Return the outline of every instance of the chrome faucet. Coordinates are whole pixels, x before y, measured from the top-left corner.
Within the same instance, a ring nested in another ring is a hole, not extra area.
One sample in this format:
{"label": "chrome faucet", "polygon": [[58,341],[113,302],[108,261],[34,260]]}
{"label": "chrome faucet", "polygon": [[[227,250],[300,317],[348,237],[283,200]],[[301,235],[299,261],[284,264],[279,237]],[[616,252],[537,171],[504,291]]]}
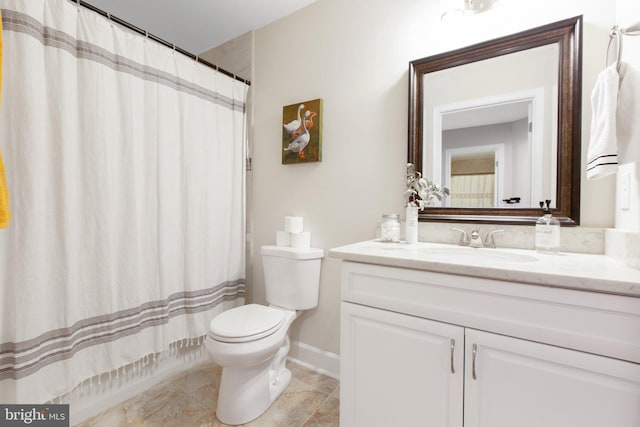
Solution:
{"label": "chrome faucet", "polygon": [[483,243],[479,230],[473,230],[470,234],[470,240],[465,230],[457,228],[451,228],[451,230],[456,231],[461,233],[460,239],[458,243],[459,246],[469,246],[475,248],[494,248],[496,247],[493,235],[500,232],[504,232],[504,230],[494,230],[488,233],[487,234]]}
{"label": "chrome faucet", "polygon": [[478,230],[473,230],[470,235],[471,237],[469,245],[471,247],[478,248],[482,248],[483,246],[482,240],[480,236],[480,234]]}

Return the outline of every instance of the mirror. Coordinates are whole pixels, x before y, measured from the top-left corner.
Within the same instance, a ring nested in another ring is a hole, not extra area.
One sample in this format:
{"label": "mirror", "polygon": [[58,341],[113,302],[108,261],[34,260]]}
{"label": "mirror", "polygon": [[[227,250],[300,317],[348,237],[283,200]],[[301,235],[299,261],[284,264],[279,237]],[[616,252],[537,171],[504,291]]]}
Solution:
{"label": "mirror", "polygon": [[420,221],[464,221],[533,224],[540,215],[539,200],[552,199],[553,214],[565,225],[578,225],[580,188],[581,42],[582,17],[575,17],[512,35],[409,62],[409,143],[408,160],[429,179],[450,189],[451,193],[439,206],[428,207],[420,212]]}

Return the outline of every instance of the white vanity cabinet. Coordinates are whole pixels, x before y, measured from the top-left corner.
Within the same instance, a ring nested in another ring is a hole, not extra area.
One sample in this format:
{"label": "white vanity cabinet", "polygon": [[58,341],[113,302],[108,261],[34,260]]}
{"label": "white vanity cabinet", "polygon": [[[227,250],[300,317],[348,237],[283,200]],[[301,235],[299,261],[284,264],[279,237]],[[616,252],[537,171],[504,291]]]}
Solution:
{"label": "white vanity cabinet", "polygon": [[341,346],[341,392],[340,423],[342,427],[406,426],[453,427],[542,427],[640,427],[640,298],[550,287],[347,261],[342,261]]}
{"label": "white vanity cabinet", "polygon": [[388,311],[342,302],[341,393],[341,426],[462,426],[463,406],[463,382],[464,328]]}
{"label": "white vanity cabinet", "polygon": [[573,427],[602,426],[631,427],[640,425],[640,366],[633,363],[485,332],[467,329],[466,335],[464,427],[512,426],[523,427]]}

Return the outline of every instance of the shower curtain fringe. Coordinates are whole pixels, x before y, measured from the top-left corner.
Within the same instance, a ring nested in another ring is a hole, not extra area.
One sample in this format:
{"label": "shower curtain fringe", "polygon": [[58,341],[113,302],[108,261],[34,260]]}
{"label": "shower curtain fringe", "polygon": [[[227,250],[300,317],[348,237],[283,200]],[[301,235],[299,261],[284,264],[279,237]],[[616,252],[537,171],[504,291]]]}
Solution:
{"label": "shower curtain fringe", "polygon": [[160,364],[171,358],[176,358],[179,352],[189,351],[187,357],[191,359],[201,355],[205,350],[204,343],[207,336],[204,335],[192,338],[187,338],[179,340],[170,344],[168,349],[158,352],[145,355],[137,360],[121,366],[110,371],[103,372],[87,379],[74,386],[71,390],[44,403],[47,404],[56,404],[67,403],[71,404],[74,400],[83,398],[93,392],[98,393],[114,386],[121,385],[145,375],[151,375],[153,370],[157,369]]}

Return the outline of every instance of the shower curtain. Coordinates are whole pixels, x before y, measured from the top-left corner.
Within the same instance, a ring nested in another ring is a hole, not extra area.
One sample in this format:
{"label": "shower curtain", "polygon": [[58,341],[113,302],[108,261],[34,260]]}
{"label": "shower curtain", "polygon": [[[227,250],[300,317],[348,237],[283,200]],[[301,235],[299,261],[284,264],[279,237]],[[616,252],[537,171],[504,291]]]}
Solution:
{"label": "shower curtain", "polygon": [[487,208],[494,207],[494,188],[495,174],[474,174],[472,175],[455,175],[451,176],[450,207],[458,207]]}
{"label": "shower curtain", "polygon": [[142,360],[150,360],[176,343],[202,343],[212,316],[244,301],[244,219],[245,105],[248,86],[137,34],[133,34],[97,14],[65,0],[0,0],[3,26],[3,97],[0,109],[0,147],[4,157],[13,218],[9,229],[0,229],[0,403],[42,403],[73,390],[79,383],[99,374],[117,375],[120,367]]}

